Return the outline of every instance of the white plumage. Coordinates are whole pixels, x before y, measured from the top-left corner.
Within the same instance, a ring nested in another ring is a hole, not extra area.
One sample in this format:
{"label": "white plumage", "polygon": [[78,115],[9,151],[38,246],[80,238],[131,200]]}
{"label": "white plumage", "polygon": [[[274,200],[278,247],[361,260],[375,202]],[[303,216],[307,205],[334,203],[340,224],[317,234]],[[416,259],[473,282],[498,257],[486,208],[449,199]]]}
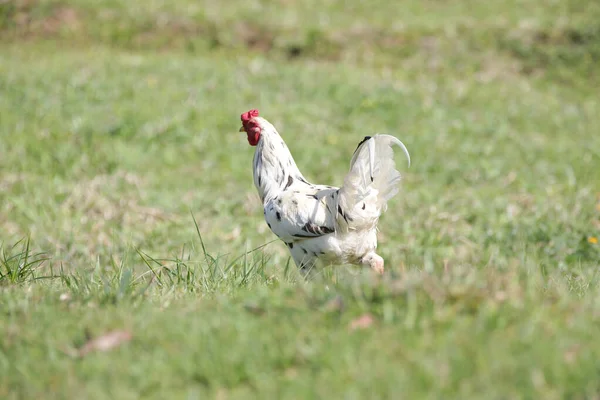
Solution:
{"label": "white plumage", "polygon": [[365,138],[358,146],[351,160],[350,169],[341,188],[310,184],[300,172],[288,148],[275,128],[266,120],[258,116],[258,111],[252,110],[242,115],[243,130],[247,132],[249,144],[256,146],[253,165],[254,182],[263,203],[265,219],[270,228],[288,247],[297,266],[306,272],[313,268],[317,260],[332,264],[355,264],[368,266],[381,274],[384,269],[384,260],[375,253],[377,245],[377,225],[379,217],[387,209],[387,203],[397,192],[401,177],[395,166],[392,146],[397,145],[405,152],[410,166],[409,152],[401,141],[391,135],[377,135]]}

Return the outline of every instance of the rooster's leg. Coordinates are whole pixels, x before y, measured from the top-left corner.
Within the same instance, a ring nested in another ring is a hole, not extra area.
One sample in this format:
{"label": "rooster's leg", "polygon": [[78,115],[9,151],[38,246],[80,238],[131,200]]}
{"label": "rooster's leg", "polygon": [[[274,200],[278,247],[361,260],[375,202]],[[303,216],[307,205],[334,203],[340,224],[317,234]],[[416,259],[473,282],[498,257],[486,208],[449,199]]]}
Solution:
{"label": "rooster's leg", "polygon": [[315,266],[317,258],[307,251],[306,251],[299,245],[297,245],[290,250],[290,251],[295,263],[300,270],[303,276],[308,276],[311,272]]}
{"label": "rooster's leg", "polygon": [[371,252],[364,256],[361,261],[362,264],[369,267],[379,274],[383,274],[384,270],[384,261],[382,257],[373,252]]}
{"label": "rooster's leg", "polygon": [[313,270],[314,267],[316,263],[314,259],[313,261],[307,262],[302,263],[300,267],[300,272],[305,276],[309,276],[309,275]]}

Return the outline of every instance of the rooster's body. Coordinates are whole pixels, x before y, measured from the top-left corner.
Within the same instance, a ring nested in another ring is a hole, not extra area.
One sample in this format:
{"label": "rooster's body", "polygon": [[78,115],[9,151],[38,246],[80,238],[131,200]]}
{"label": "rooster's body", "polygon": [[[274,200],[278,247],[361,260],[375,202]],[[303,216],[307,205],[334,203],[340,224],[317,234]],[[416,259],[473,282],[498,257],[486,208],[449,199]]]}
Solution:
{"label": "rooster's body", "polygon": [[395,168],[391,146],[395,144],[401,147],[409,158],[408,152],[403,144],[393,136],[381,135],[366,137],[358,146],[352,158],[349,172],[341,188],[313,184],[307,181],[299,170],[287,146],[274,127],[265,119],[258,117],[258,112],[253,110],[242,115],[243,129],[247,132],[250,144],[256,146],[253,164],[254,182],[264,206],[264,216],[269,227],[288,247],[297,266],[305,272],[313,268],[318,259],[326,263],[367,265],[379,273],[383,272],[384,261],[375,251],[377,244],[377,225],[379,217],[387,207],[387,201],[397,193],[400,175]]}

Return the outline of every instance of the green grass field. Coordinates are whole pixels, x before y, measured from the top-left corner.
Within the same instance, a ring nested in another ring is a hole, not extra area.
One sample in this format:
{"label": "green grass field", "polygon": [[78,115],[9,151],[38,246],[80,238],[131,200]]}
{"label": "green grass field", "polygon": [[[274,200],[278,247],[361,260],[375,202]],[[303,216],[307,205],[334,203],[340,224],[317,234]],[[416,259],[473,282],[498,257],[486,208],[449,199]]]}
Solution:
{"label": "green grass field", "polygon": [[[600,3],[592,0],[427,1],[282,1],[10,0],[0,4],[0,399],[136,399],[271,398],[600,399]],[[366,135],[389,132],[404,141],[412,155],[410,170],[397,158],[404,176],[402,189],[380,221],[379,253],[385,258],[387,271],[382,278],[357,267],[341,266],[324,269],[306,283],[297,272],[284,244],[268,231],[251,177],[252,151],[239,127],[239,114],[254,107],[279,128],[307,179],[340,186],[357,143]]]}

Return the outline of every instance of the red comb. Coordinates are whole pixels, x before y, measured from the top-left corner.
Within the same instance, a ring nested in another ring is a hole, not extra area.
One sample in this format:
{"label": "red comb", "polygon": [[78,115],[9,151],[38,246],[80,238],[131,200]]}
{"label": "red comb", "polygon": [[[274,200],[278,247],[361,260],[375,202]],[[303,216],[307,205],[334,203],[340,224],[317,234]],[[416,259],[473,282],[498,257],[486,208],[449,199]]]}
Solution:
{"label": "red comb", "polygon": [[247,122],[251,119],[259,116],[259,111],[256,109],[252,109],[247,112],[242,114],[241,117],[242,124]]}

